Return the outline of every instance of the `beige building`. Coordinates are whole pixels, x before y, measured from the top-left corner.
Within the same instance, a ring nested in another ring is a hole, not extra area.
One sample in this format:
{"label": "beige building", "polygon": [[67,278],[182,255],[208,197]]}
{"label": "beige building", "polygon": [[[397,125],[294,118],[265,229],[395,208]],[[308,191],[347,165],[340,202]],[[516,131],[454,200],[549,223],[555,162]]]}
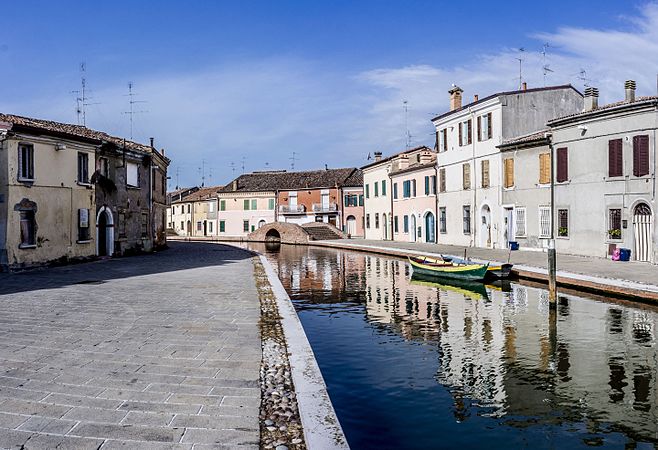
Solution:
{"label": "beige building", "polygon": [[169,228],[174,230],[174,232],[180,236],[206,237],[218,235],[218,200],[216,195],[223,186],[212,186],[214,187],[186,189],[176,196],[171,196],[170,204],[168,208]]}
{"label": "beige building", "polygon": [[218,205],[218,236],[231,238],[244,237],[267,223],[275,222],[276,218],[275,209],[277,192],[275,186],[264,182],[269,177],[264,177],[259,173],[242,174],[217,192]]}

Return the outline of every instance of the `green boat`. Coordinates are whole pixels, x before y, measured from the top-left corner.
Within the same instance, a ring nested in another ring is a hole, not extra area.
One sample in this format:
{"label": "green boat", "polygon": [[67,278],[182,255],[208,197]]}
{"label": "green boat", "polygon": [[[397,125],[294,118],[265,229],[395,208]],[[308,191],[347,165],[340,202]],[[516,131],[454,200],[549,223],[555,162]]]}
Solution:
{"label": "green boat", "polygon": [[422,275],[443,279],[478,281],[484,280],[488,269],[488,264],[459,264],[445,261],[445,260],[426,257],[413,257],[409,256],[408,259],[413,269],[413,272]]}

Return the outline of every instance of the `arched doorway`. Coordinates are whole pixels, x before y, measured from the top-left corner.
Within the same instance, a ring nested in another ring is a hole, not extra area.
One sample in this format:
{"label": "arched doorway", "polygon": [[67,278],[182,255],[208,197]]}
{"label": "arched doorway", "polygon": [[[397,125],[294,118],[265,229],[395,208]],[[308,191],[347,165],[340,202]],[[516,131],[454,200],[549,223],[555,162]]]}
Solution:
{"label": "arched doorway", "polygon": [[347,218],[346,223],[346,233],[352,236],[356,234],[356,220],[355,216],[351,215],[350,214]]}
{"label": "arched doorway", "polygon": [[480,247],[491,247],[492,243],[491,230],[491,214],[490,209],[488,205],[483,205],[481,209],[481,229],[479,239],[480,243]]}
{"label": "arched doorway", "polygon": [[410,237],[410,242],[415,242],[417,238],[416,239],[417,231],[416,218],[415,214],[411,214],[410,217],[410,234],[409,239]]}
{"label": "arched doorway", "polygon": [[386,240],[388,239],[387,220],[387,217],[385,213],[383,213],[382,216],[382,223],[383,235],[383,239]]}
{"label": "arched doorway", "polygon": [[651,262],[652,244],[652,213],[650,207],[645,203],[640,203],[635,206],[633,214],[634,246],[634,259],[640,261]]}
{"label": "arched doorway", "polygon": [[187,222],[187,235],[191,237],[192,231],[191,221],[189,219]]}
{"label": "arched doorway", "polygon": [[258,228],[260,228],[266,224],[266,221],[262,219],[258,222]]}
{"label": "arched doorway", "polygon": [[433,213],[428,211],[425,215],[425,241],[429,243],[435,243],[435,218]]}
{"label": "arched doorway", "polygon": [[97,213],[96,224],[96,252],[98,256],[112,256],[114,245],[114,225],[112,212],[108,207],[102,206]]}

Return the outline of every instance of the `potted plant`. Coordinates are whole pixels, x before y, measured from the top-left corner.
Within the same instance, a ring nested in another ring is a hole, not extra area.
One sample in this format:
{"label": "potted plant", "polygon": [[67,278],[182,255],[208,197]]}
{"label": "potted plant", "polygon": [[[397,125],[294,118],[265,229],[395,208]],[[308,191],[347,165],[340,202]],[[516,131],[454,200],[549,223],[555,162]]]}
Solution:
{"label": "potted plant", "polygon": [[568,228],[566,227],[559,227],[558,230],[558,236],[561,237],[567,237],[568,235]]}
{"label": "potted plant", "polygon": [[610,239],[621,239],[621,229],[616,228],[608,230],[608,234]]}

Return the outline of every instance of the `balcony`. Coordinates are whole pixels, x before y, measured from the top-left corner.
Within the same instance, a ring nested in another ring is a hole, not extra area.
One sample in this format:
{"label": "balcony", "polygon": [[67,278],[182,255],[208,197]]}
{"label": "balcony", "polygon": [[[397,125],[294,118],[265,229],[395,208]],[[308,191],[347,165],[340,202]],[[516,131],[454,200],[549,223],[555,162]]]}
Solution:
{"label": "balcony", "polygon": [[302,214],[306,212],[306,209],[304,205],[279,205],[279,213],[284,214]]}
{"label": "balcony", "polygon": [[313,212],[318,213],[323,213],[336,212],[337,210],[337,206],[335,203],[331,203],[327,205],[319,204],[316,203],[312,205],[313,211]]}

